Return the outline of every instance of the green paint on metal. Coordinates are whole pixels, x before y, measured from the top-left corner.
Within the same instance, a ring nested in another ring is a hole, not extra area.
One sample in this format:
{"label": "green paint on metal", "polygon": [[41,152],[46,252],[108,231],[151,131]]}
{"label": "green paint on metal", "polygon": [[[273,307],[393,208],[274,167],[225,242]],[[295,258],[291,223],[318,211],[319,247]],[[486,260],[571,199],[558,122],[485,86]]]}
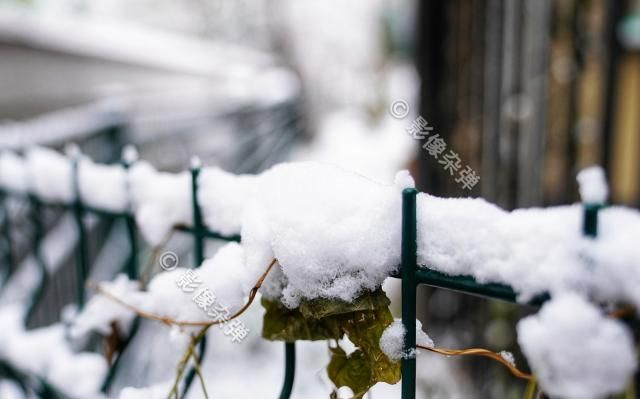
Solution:
{"label": "green paint on metal", "polygon": [[411,187],[403,191],[402,198],[402,234],[401,263],[402,291],[402,320],[405,330],[403,349],[404,356],[401,363],[402,381],[402,399],[414,399],[416,392],[416,361],[415,357],[416,349],[416,293],[417,245],[416,240],[417,236],[416,217],[416,199],[417,191]]}
{"label": "green paint on metal", "polygon": [[72,162],[72,178],[74,194],[74,201],[72,205],[73,215],[75,220],[78,237],[77,245],[76,276],[76,286],[77,304],[79,309],[83,308],[86,299],[85,286],[88,277],[89,269],[89,265],[87,241],[87,233],[83,222],[84,212],[83,205],[81,201],[79,186],[78,170],[79,164],[78,159],[76,156]]}
{"label": "green paint on metal", "polygon": [[[138,279],[138,266],[137,259],[138,261],[137,253],[138,255],[137,234],[135,218],[129,213],[124,213],[123,216],[125,223],[130,250],[129,256],[127,260],[126,269],[126,273],[129,279]],[[123,164],[124,169],[128,174],[131,164],[125,161]],[[126,192],[130,192],[129,186]]]}
{"label": "green paint on metal", "polygon": [[583,224],[582,229],[585,236],[592,238],[596,238],[598,230],[598,216],[599,210],[604,206],[601,204],[583,204]]}
{"label": "green paint on metal", "polygon": [[204,260],[204,233],[205,229],[202,217],[201,208],[198,201],[198,179],[200,172],[200,167],[195,167],[191,169],[191,190],[193,217],[193,227],[194,249],[194,269],[200,266]]}
{"label": "green paint on metal", "polygon": [[[192,218],[194,246],[193,268],[198,268],[204,260],[204,234],[205,230],[202,218],[201,208],[198,201],[198,179],[200,172],[200,167],[191,167],[191,178]],[[181,398],[185,398],[191,386],[196,375],[195,367],[191,367],[186,376],[183,390]],[[201,365],[202,363],[206,349],[206,335],[203,336],[198,345],[198,361]]]}
{"label": "green paint on metal", "polygon": [[289,399],[291,395],[293,387],[295,374],[296,353],[295,346],[295,342],[288,342],[284,344],[285,348],[285,372],[283,384],[279,398],[280,399]]}
{"label": "green paint on metal", "polygon": [[[447,289],[457,291],[465,294],[517,303],[517,294],[511,286],[497,283],[478,283],[472,276],[451,276],[432,270],[425,268],[418,268],[416,272],[416,278],[418,283],[428,285],[434,287]],[[529,301],[523,304],[534,306],[539,306],[550,298],[548,294],[541,294],[533,298]]]}
{"label": "green paint on metal", "polygon": [[7,204],[7,193],[0,189],[0,215],[1,230],[3,245],[2,252],[3,263],[2,267],[3,269],[0,283],[0,287],[3,287],[9,279],[14,270],[14,265],[12,244],[12,240],[10,232],[10,223],[9,210]]}
{"label": "green paint on metal", "polygon": [[36,307],[43,295],[48,278],[46,267],[42,254],[41,243],[44,236],[44,227],[42,221],[42,205],[38,198],[32,195],[29,195],[30,211],[30,218],[33,229],[32,249],[34,258],[39,274],[38,279],[39,279],[37,287],[31,295],[25,318],[25,323],[32,315]]}

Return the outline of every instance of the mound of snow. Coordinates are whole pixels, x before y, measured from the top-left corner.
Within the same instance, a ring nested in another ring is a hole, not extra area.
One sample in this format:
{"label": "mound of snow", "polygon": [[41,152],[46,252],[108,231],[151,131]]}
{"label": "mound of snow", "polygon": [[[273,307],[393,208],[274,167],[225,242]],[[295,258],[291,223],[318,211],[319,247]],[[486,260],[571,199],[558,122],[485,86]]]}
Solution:
{"label": "mound of snow", "polygon": [[222,234],[230,235],[240,233],[242,216],[246,204],[255,194],[255,184],[258,177],[254,175],[235,175],[217,168],[203,168],[200,173],[198,181],[198,199],[203,215],[204,222],[207,227]]}
{"label": "mound of snow", "polygon": [[242,243],[245,248],[247,269],[256,280],[273,258],[277,259],[286,280],[270,278],[266,283],[282,285],[278,289],[268,288],[265,292],[278,295],[285,305],[295,307],[302,298],[339,298],[349,302],[364,290],[375,290],[398,265],[400,253],[400,237],[401,187],[377,184],[361,176],[346,172],[336,167],[317,163],[290,163],[278,165],[263,173],[257,181],[257,193],[246,206],[242,226]]}
{"label": "mound of snow", "polygon": [[[398,361],[405,357],[415,357],[416,353],[403,353],[403,344],[405,333],[405,329],[401,319],[395,319],[393,323],[386,328],[380,339],[380,348],[391,360]],[[427,347],[432,348],[434,347],[434,342],[422,329],[422,325],[420,321],[416,319],[416,344]]]}
{"label": "mound of snow", "polygon": [[104,165],[95,163],[86,158],[81,158],[78,168],[78,173],[80,197],[84,203],[95,208],[118,212],[122,212],[128,210],[129,198],[127,186],[127,172],[122,165]]}
{"label": "mound of snow", "polygon": [[590,399],[603,398],[623,390],[636,369],[636,355],[632,336],[621,322],[604,316],[600,310],[575,293],[567,293],[554,298],[542,307],[539,313],[521,320],[518,324],[518,341],[544,391],[553,396],[571,399]]}
{"label": "mound of snow", "polygon": [[131,167],[130,174],[130,191],[137,224],[145,239],[152,245],[157,245],[162,242],[176,224],[191,224],[192,218],[191,193],[191,179],[189,171],[176,174],[156,171],[151,165],[145,162],[138,162]]}
{"label": "mound of snow", "polygon": [[73,176],[72,161],[67,157],[53,150],[42,147],[32,147],[26,151],[26,163],[29,186],[32,193],[47,201],[68,203],[72,202],[75,197],[73,182]]}
{"label": "mound of snow", "polygon": [[29,187],[28,182],[26,163],[24,159],[13,153],[8,151],[3,151],[0,155],[0,186],[6,190],[18,193],[23,193],[27,192]]}

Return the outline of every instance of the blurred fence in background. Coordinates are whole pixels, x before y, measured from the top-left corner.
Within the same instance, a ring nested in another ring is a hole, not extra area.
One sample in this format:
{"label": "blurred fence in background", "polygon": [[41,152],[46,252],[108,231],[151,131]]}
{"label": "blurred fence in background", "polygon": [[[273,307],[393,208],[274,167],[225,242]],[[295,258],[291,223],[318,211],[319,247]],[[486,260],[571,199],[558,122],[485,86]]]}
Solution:
{"label": "blurred fence in background", "polygon": [[[579,201],[575,173],[590,164],[601,164],[608,173],[612,202],[640,206],[640,25],[639,2],[634,0],[511,0],[459,0],[451,1],[425,0],[417,2],[415,62],[421,79],[419,115],[423,116],[454,151],[479,174],[481,182],[471,191],[463,190],[442,166],[421,148],[416,149],[420,190],[441,196],[481,196],[505,208],[564,204]],[[496,302],[485,302],[419,286],[418,315],[437,337],[440,332],[459,345],[484,345],[490,348],[510,348],[520,363],[523,359],[516,342],[514,325],[527,311]],[[468,363],[460,369],[477,389],[477,397],[518,398],[521,394],[507,374]]]}
{"label": "blurred fence in background", "polygon": [[[572,202],[578,199],[574,178],[576,171],[589,164],[602,164],[609,173],[613,200],[619,203],[640,204],[640,194],[640,91],[640,1],[574,0],[507,1],[497,0],[449,1],[418,1],[416,25],[416,61],[422,80],[420,113],[435,129],[482,177],[474,193],[508,208]],[[422,153],[417,160],[423,175],[422,185],[425,190],[442,195],[465,195],[434,161]]]}

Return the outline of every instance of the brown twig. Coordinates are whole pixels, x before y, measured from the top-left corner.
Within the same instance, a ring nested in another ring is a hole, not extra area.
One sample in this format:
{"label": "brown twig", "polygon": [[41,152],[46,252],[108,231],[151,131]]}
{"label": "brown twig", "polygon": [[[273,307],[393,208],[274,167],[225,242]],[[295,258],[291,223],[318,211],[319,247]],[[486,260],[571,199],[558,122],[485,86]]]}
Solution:
{"label": "brown twig", "polygon": [[192,355],[195,354],[195,349],[196,345],[200,342],[208,330],[208,326],[202,328],[197,335],[192,338],[185,352],[182,356],[177,366],[175,379],[167,398],[168,399],[174,398],[178,398],[178,387],[187,364]]}
{"label": "brown twig", "polygon": [[199,379],[203,393],[205,399],[209,399],[208,393],[206,387],[206,383],[204,377],[198,357],[194,351],[191,352],[191,353],[195,371]]}
{"label": "brown twig", "polygon": [[236,312],[227,319],[208,321],[187,321],[175,320],[169,317],[159,315],[139,309],[116,296],[94,283],[88,283],[89,287],[93,288],[103,295],[140,316],[144,318],[158,321],[169,326],[175,325],[185,327],[207,327],[227,322],[236,318],[246,311],[247,308],[251,305],[255,298],[266,277],[270,271],[277,262],[275,258],[270,263],[268,267],[258,280],[250,292],[246,303]]}
{"label": "brown twig", "polygon": [[526,380],[530,380],[534,377],[530,374],[525,373],[519,370],[505,359],[499,354],[486,349],[478,348],[462,349],[462,350],[438,348],[432,348],[420,345],[417,345],[418,348],[437,353],[448,356],[471,355],[480,356],[490,358],[499,362],[508,368],[511,373],[516,377]]}

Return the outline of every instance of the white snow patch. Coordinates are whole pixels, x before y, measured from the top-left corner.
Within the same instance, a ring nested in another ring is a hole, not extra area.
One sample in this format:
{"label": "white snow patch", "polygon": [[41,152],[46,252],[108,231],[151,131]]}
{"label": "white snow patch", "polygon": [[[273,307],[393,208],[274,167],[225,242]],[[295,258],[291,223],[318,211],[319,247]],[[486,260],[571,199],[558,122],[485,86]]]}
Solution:
{"label": "white snow patch", "polygon": [[133,387],[128,387],[123,389],[120,393],[117,399],[165,399],[173,384],[172,380],[159,383],[146,387],[137,388]]}
{"label": "white snow patch", "polygon": [[621,322],[604,316],[600,310],[575,293],[567,293],[554,298],[543,306],[539,313],[521,320],[517,327],[519,343],[539,381],[545,392],[551,395],[571,399],[592,399],[601,398],[622,391],[636,369],[636,358],[633,340],[630,333]]}
{"label": "white snow patch", "polygon": [[95,163],[86,158],[82,158],[79,162],[78,169],[78,173],[80,197],[84,203],[95,208],[118,212],[122,212],[127,210],[129,202],[129,197],[127,187],[127,170],[121,165],[104,165]]}
{"label": "white snow patch", "polygon": [[44,147],[32,147],[26,151],[27,172],[30,189],[32,193],[47,201],[68,203],[72,202],[75,196],[73,187],[72,166],[71,160],[55,151]]}
{"label": "white snow patch", "polygon": [[242,216],[246,204],[255,193],[255,185],[258,177],[254,175],[235,175],[214,167],[209,167],[201,170],[198,180],[198,199],[203,215],[204,222],[207,227],[222,234],[232,235],[240,233]]}
{"label": "white snow patch", "polygon": [[598,166],[593,166],[584,169],[578,173],[577,178],[580,194],[583,202],[594,204],[603,204],[607,201],[608,193],[608,187],[605,174],[602,168]]}
{"label": "white snow patch", "polygon": [[[346,172],[333,166],[315,163],[284,163],[276,166],[262,174],[257,182],[257,195],[251,198],[244,213],[242,228],[242,241],[245,248],[247,269],[256,280],[273,258],[277,259],[286,278],[286,284],[278,289],[267,289],[271,293],[281,292],[282,303],[294,308],[302,298],[337,298],[350,301],[364,290],[375,290],[398,265],[400,253],[400,190],[393,186],[376,184],[358,175]],[[270,279],[265,283],[270,284],[274,279]]]}
{"label": "white snow patch", "polygon": [[516,367],[515,358],[512,352],[504,350],[503,350],[498,353],[506,362],[508,362],[512,367]]}
{"label": "white snow patch", "polygon": [[640,215],[638,211],[622,207],[610,207],[600,211],[598,236],[596,240],[588,240],[581,234],[582,205],[522,209],[508,212],[481,199],[443,199],[420,193],[417,198],[418,238],[418,263],[449,275],[472,275],[480,282],[498,282],[511,285],[519,294],[519,300],[525,301],[542,292],[562,292],[568,290],[588,290],[595,299],[606,301],[622,300],[640,304],[640,271],[637,267],[640,257],[632,238],[640,235]]}
{"label": "white snow patch", "polygon": [[0,155],[0,186],[7,190],[22,194],[28,191],[28,179],[25,159],[9,151],[3,151]]}
{"label": "white snow patch", "polygon": [[[227,316],[234,314],[243,306],[245,297],[256,282],[249,279],[243,265],[243,249],[240,244],[232,242],[227,244],[220,249],[213,258],[207,259],[198,269],[178,268],[158,274],[150,282],[146,291],[123,291],[115,295],[139,309],[178,321],[205,322],[213,321],[222,318],[222,313],[218,319],[198,306],[194,299],[203,290],[210,290],[215,298],[215,303],[218,307],[229,312]],[[190,273],[197,278],[191,280],[194,286],[187,291],[178,284],[186,273]]]}
{"label": "white snow patch", "polygon": [[[416,353],[403,354],[403,344],[405,333],[405,329],[401,319],[395,319],[393,323],[386,328],[381,337],[380,342],[380,348],[391,360],[398,361],[405,357],[414,357]],[[418,320],[416,320],[416,344],[430,348],[434,348],[434,341],[422,330],[422,323]]]}
{"label": "white snow patch", "polygon": [[65,328],[61,323],[33,330],[26,331],[22,325],[23,313],[19,307],[4,307],[0,313],[0,320],[3,327],[0,334],[0,356],[21,370],[34,374],[46,380],[59,390],[72,397],[87,398],[99,397],[100,387],[106,375],[108,366],[104,358],[100,355],[86,352],[76,353],[71,349],[65,338]]}
{"label": "white snow patch", "polygon": [[133,206],[135,210],[136,221],[145,239],[152,245],[159,245],[176,224],[191,224],[192,218],[191,193],[191,179],[189,171],[176,174],[156,171],[149,163],[140,161],[132,166],[130,172],[130,189]]}

